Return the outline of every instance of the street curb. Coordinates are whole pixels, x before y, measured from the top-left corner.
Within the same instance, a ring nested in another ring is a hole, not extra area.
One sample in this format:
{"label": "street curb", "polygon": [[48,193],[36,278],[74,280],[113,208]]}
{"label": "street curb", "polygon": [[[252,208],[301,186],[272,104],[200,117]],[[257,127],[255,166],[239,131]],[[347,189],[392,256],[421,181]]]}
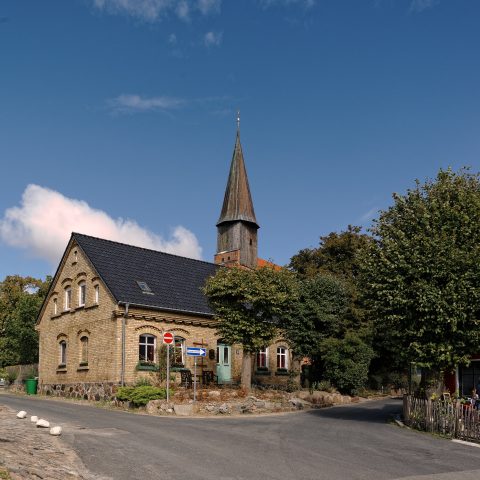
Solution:
{"label": "street curb", "polygon": [[463,445],[475,447],[480,448],[480,444],[475,443],[461,440],[455,439],[450,440],[455,443],[461,444]]}

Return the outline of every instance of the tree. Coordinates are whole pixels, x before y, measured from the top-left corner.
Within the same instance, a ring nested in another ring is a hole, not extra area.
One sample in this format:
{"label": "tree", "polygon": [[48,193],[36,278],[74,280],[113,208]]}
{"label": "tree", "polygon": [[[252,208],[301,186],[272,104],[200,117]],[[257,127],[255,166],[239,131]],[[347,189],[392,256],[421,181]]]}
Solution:
{"label": "tree", "polygon": [[369,336],[369,326],[366,322],[364,311],[358,292],[358,281],[360,266],[360,258],[361,254],[373,240],[369,235],[361,233],[361,227],[349,225],[346,230],[339,233],[333,232],[325,236],[320,237],[319,247],[310,249],[303,249],[291,258],[289,268],[298,273],[301,277],[310,278],[320,275],[333,276],[343,281],[344,286],[350,298],[348,309],[343,315],[348,324],[349,328],[363,331],[362,336]]}
{"label": "tree", "polygon": [[45,281],[29,277],[23,277],[17,275],[6,277],[0,284],[0,367],[17,364],[26,364],[38,362],[38,335],[35,329],[35,324],[39,310],[47,292],[51,280],[49,276]]}
{"label": "tree", "polygon": [[480,351],[480,177],[464,169],[457,173],[441,170],[434,181],[430,180],[422,185],[417,181],[416,186],[404,195],[393,194],[394,205],[381,213],[372,230],[376,240],[369,247],[362,261],[363,295],[376,321],[376,328],[386,347],[406,366],[413,362],[430,370],[437,380],[441,379],[441,372],[453,369],[457,364],[468,363],[470,356]]}
{"label": "tree", "polygon": [[281,319],[289,312],[297,294],[297,283],[294,275],[284,269],[278,271],[269,267],[265,267],[255,270],[236,268],[220,268],[216,274],[207,281],[204,291],[219,323],[216,332],[228,343],[242,345],[243,353],[241,383],[248,391],[251,387],[251,364],[252,354],[260,349],[269,345],[277,334]]}

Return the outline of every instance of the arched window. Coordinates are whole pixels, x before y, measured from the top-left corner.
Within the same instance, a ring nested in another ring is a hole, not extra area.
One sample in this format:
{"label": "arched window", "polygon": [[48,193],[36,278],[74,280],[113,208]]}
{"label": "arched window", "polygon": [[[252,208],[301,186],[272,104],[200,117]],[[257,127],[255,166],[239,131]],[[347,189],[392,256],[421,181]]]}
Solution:
{"label": "arched window", "polygon": [[288,357],[287,353],[288,351],[286,347],[280,346],[278,347],[277,348],[277,369],[287,369],[288,367]]}
{"label": "arched window", "polygon": [[262,348],[257,352],[256,357],[256,368],[262,370],[267,370],[268,368],[268,348],[267,347],[263,348]]}
{"label": "arched window", "polygon": [[86,285],[85,281],[83,281],[79,283],[78,298],[78,305],[81,306],[85,306],[86,300]]}
{"label": "arched window", "polygon": [[84,335],[80,339],[80,363],[83,367],[84,366],[88,365],[88,345],[89,341],[88,337]]}
{"label": "arched window", "polygon": [[155,355],[156,337],[152,335],[148,334],[142,334],[139,338],[139,362],[155,362]]}
{"label": "arched window", "polygon": [[59,362],[60,366],[66,366],[67,360],[67,344],[66,340],[61,340],[59,344]]}
{"label": "arched window", "polygon": [[71,309],[72,299],[72,293],[71,286],[70,288],[69,286],[65,288],[64,293],[64,308],[65,310],[69,310]]}
{"label": "arched window", "polygon": [[174,366],[183,367],[185,364],[185,338],[174,336],[174,346],[173,350],[172,363]]}
{"label": "arched window", "polygon": [[99,285],[95,285],[94,290],[94,298],[95,304],[99,304]]}

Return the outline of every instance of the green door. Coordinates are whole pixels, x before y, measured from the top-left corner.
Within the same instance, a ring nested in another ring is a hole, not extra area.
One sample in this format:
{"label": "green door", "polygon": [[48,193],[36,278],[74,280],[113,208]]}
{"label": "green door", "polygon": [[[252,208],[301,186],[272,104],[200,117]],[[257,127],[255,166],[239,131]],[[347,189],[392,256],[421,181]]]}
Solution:
{"label": "green door", "polygon": [[231,346],[224,344],[217,344],[217,370],[218,384],[226,384],[231,383]]}

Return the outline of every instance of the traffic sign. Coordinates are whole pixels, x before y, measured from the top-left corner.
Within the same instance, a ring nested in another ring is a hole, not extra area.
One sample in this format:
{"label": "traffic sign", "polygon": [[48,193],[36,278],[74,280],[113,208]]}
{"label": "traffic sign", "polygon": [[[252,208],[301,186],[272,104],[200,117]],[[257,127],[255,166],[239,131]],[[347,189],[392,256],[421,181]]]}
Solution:
{"label": "traffic sign", "polygon": [[206,348],[192,347],[188,347],[187,346],[186,351],[187,356],[199,357],[205,357],[206,355]]}
{"label": "traffic sign", "polygon": [[163,334],[163,343],[169,345],[173,343],[174,341],[174,336],[172,333],[168,332],[167,332]]}

